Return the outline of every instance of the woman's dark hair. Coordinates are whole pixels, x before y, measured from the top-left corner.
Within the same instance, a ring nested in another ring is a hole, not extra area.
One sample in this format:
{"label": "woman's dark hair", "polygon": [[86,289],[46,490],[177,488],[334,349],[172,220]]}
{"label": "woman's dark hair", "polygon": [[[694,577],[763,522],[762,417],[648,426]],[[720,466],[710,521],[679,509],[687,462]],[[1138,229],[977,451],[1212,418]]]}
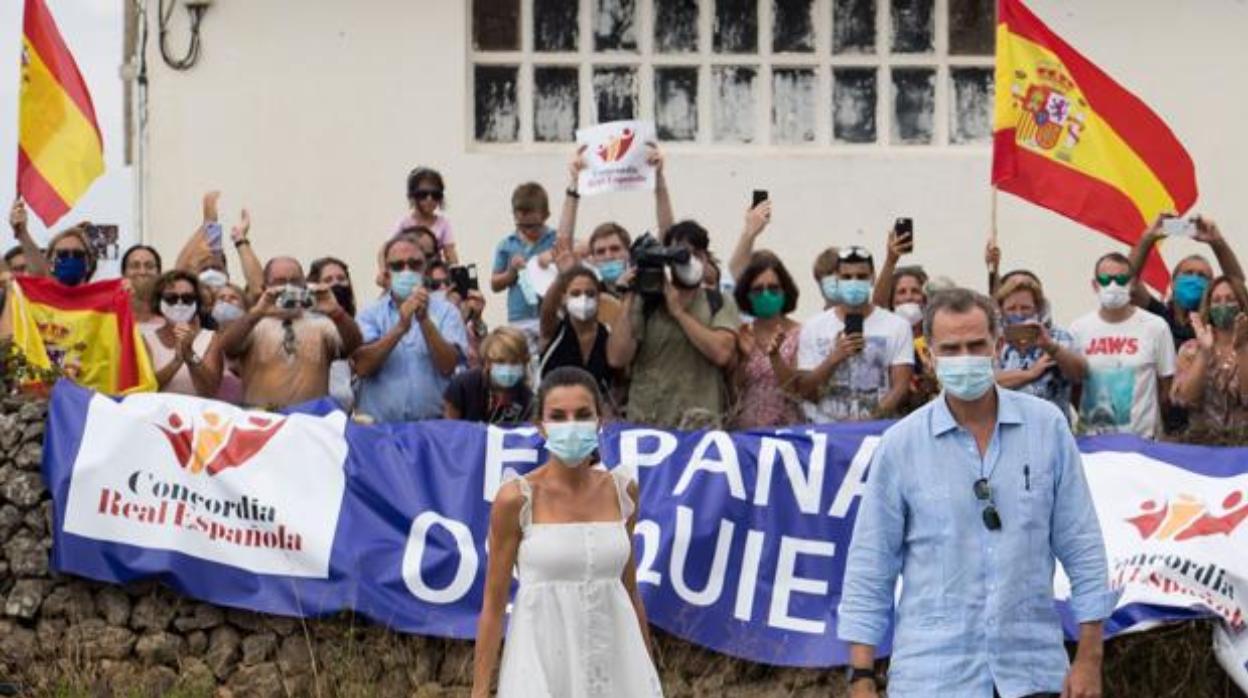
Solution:
{"label": "woman's dark hair", "polygon": [[589,372],[579,367],[571,366],[564,366],[552,370],[543,377],[537,395],[534,419],[540,423],[543,413],[545,400],[550,391],[559,388],[581,386],[592,396],[597,414],[600,418],[605,412],[603,398],[596,381]]}
{"label": "woman's dark hair", "polygon": [[160,315],[160,305],[163,293],[177,282],[184,281],[190,284],[197,301],[197,315],[202,315],[201,289],[200,284],[196,276],[185,271],[175,269],[161,275],[155,285],[152,300],[152,310],[155,314]]}
{"label": "woman's dark hair", "polygon": [[128,248],[121,258],[121,271],[124,276],[128,263],[129,259],[134,252],[145,251],[151,254],[155,258],[157,275],[163,273],[163,263],[162,258],[158,251],[152,246],[141,244],[136,244]]}
{"label": "woman's dark hair", "polygon": [[309,281],[316,283],[321,283],[321,276],[326,266],[335,265],[342,268],[349,282],[353,283],[348,265],[339,259],[331,256],[327,256],[316,259],[312,262],[309,269],[308,276]]}
{"label": "woman's dark hair", "polygon": [[734,298],[738,306],[744,312],[749,313],[753,310],[750,301],[750,288],[758,276],[769,270],[776,274],[784,294],[784,302],[780,314],[788,314],[795,310],[798,298],[799,291],[791,276],[778,256],[767,250],[759,250],[752,254],[746,267],[737,281],[734,291]]}
{"label": "woman's dark hair", "polygon": [[407,194],[409,199],[413,199],[422,182],[427,182],[432,184],[444,193],[443,198],[439,203],[440,207],[446,208],[445,187],[444,182],[440,173],[432,168],[424,167],[417,167],[410,172],[407,178]]}

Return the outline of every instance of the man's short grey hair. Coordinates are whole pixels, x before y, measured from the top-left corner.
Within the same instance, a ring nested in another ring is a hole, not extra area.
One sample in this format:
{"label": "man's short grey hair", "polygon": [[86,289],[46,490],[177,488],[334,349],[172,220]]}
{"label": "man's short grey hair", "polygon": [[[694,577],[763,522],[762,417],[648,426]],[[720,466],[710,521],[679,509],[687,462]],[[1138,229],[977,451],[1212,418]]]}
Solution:
{"label": "man's short grey hair", "polygon": [[998,327],[997,307],[987,296],[972,290],[957,287],[940,291],[930,296],[924,312],[923,323],[923,333],[930,347],[932,340],[932,331],[935,315],[940,312],[959,314],[967,313],[977,308],[986,315],[991,338],[997,337]]}

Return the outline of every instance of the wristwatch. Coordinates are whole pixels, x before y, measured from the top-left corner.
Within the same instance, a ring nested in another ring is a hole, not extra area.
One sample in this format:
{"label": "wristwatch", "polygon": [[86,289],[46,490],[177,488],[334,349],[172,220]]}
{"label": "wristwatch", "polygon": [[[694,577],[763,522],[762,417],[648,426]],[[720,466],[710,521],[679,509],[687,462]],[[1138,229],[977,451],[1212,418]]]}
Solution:
{"label": "wristwatch", "polygon": [[578,199],[581,198],[579,192],[575,189],[570,187],[565,190],[566,195],[574,199]]}
{"label": "wristwatch", "polygon": [[850,666],[847,670],[847,684],[851,687],[860,680],[870,680],[878,687],[878,681],[875,672],[873,668],[863,668]]}

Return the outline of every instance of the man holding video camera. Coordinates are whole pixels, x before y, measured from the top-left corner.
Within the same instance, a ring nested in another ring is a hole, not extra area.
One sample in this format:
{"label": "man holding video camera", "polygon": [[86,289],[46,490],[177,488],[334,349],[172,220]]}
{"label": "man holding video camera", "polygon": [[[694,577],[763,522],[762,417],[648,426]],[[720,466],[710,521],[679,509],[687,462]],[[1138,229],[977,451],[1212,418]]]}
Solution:
{"label": "man holding video camera", "polygon": [[607,352],[609,365],[617,369],[631,368],[632,377],[628,395],[627,418],[632,421],[671,427],[699,427],[722,422],[730,402],[725,372],[733,366],[736,358],[736,329],[739,325],[738,310],[732,298],[702,287],[709,256],[709,235],[703,227],[690,220],[675,224],[664,233],[662,244],[646,233],[631,247],[632,268],[619,280],[624,292],[621,319],[614,325]]}
{"label": "man holding video camera", "polygon": [[244,405],[273,409],[283,407],[329,395],[329,366],[335,359],[347,357],[361,344],[361,333],[355,322],[337,302],[329,286],[307,285],[302,267],[297,260],[287,257],[277,257],[269,261],[264,270],[265,289],[257,302],[243,318],[230,324],[220,339],[225,356],[239,361]]}

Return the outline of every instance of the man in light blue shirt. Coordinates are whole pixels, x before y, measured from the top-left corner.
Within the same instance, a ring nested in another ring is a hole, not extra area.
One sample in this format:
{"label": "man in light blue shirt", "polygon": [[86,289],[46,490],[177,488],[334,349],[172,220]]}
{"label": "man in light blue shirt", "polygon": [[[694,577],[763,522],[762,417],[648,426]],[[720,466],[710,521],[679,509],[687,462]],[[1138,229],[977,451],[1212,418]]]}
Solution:
{"label": "man in light blue shirt", "polygon": [[467,335],[460,313],[450,302],[431,294],[424,284],[425,259],[418,246],[408,238],[396,237],[387,242],[383,252],[388,293],[356,316],[365,342],[353,355],[355,371],[361,380],[357,410],[379,422],[413,421],[441,417],[443,395],[452,375],[467,355]]}
{"label": "man in light blue shirt", "polygon": [[[875,452],[850,547],[838,619],[838,635],[851,644],[850,696],[876,696],[873,658],[889,627],[898,575],[902,577],[888,686],[889,697],[926,696],[987,698],[1060,695],[1082,698],[1101,696],[1102,621],[1112,613],[1117,596],[1109,589],[1106,553],[1077,448],[1064,416],[1048,401],[995,387],[992,360],[997,343],[997,325],[992,301],[971,291],[956,289],[934,295],[925,311],[924,330],[944,393],[887,431]],[[1081,628],[1076,659],[1069,667],[1053,596],[1054,559],[1060,560],[1072,584],[1071,607]]]}

